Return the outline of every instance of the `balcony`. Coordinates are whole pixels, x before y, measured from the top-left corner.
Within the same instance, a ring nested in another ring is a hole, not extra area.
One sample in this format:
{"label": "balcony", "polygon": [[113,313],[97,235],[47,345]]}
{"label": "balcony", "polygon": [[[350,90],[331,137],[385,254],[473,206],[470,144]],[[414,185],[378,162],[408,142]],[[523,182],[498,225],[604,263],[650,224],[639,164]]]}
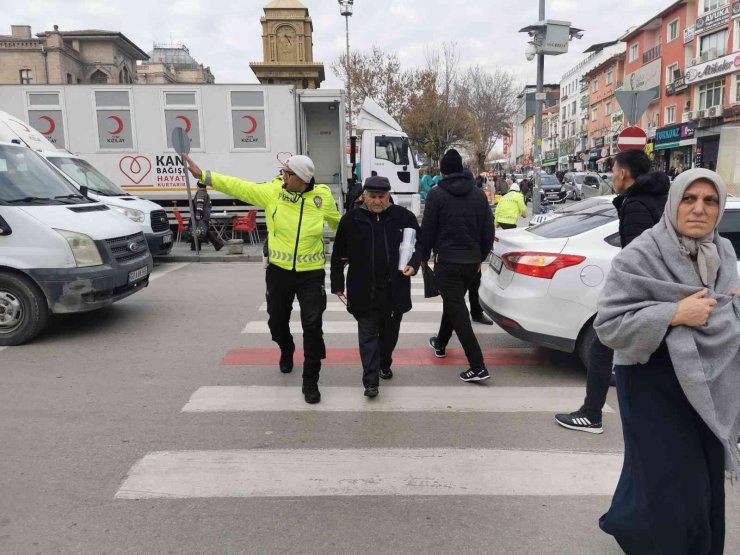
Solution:
{"label": "balcony", "polygon": [[650,49],[645,52],[642,57],[642,64],[644,65],[660,57],[662,52],[662,46],[660,44]]}

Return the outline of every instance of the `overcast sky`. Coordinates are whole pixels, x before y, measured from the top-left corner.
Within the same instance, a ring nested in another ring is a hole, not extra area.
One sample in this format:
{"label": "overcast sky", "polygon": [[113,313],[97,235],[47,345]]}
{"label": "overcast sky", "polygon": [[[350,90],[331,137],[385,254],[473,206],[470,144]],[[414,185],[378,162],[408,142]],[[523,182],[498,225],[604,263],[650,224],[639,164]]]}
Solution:
{"label": "overcast sky", "polygon": [[[10,34],[10,24],[30,24],[34,34],[59,26],[60,30],[99,29],[120,31],[147,53],[154,42],[183,42],[198,62],[210,67],[218,83],[251,83],[257,80],[248,65],[250,61],[262,61],[262,50],[260,18],[267,0],[0,0],[0,11],[5,29],[0,29],[0,34]],[[514,72],[521,82],[535,83],[536,63],[526,61],[524,54],[527,36],[516,31],[538,20],[538,0],[455,0],[355,0],[355,13],[350,22],[351,48],[368,51],[374,43],[389,51],[396,52],[405,67],[423,66],[425,50],[431,45],[447,42],[456,42],[463,65],[478,64],[489,70],[500,68]],[[570,21],[572,25],[585,30],[583,39],[572,41],[569,54],[546,57],[545,83],[559,82],[562,73],[574,65],[591,44],[615,39],[630,27],[642,23],[672,3],[672,0],[547,0],[547,18]],[[331,73],[330,65],[345,49],[344,19],[340,16],[337,0],[302,0],[309,10],[314,23],[314,59],[325,63],[327,80],[321,86],[339,89],[343,84]]]}

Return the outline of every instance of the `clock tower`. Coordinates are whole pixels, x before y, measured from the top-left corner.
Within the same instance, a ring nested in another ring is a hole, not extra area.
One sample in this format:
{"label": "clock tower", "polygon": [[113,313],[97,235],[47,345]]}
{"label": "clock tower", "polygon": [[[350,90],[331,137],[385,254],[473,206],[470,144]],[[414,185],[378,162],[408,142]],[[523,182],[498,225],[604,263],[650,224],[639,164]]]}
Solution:
{"label": "clock tower", "polygon": [[297,0],[272,0],[264,9],[265,16],[261,17],[263,48],[263,62],[253,62],[249,64],[261,84],[288,84],[300,89],[317,89],[325,78],[323,63],[314,63],[313,59],[312,22],[307,8]]}

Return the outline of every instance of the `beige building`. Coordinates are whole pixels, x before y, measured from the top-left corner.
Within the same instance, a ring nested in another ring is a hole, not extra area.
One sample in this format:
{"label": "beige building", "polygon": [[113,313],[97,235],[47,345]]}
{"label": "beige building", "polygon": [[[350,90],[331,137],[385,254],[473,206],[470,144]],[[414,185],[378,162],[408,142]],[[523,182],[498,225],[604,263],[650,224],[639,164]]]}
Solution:
{"label": "beige building", "polygon": [[134,83],[137,60],[148,60],[148,55],[121,33],[101,30],[60,31],[55,24],[54,30],[37,34],[34,38],[30,26],[12,25],[10,35],[0,35],[0,84],[66,84],[89,83]]}
{"label": "beige building", "polygon": [[215,80],[210,68],[198,63],[191,55],[187,47],[181,44],[155,44],[152,51],[148,53],[149,61],[140,62],[136,68],[136,83],[141,84],[195,83],[200,84],[213,84]]}
{"label": "beige building", "polygon": [[313,61],[313,44],[312,39],[313,25],[307,8],[297,0],[272,0],[264,9],[265,15],[261,18],[263,47],[263,62],[251,62],[250,66],[261,84],[288,84],[303,89],[317,89],[325,78],[324,65]]}

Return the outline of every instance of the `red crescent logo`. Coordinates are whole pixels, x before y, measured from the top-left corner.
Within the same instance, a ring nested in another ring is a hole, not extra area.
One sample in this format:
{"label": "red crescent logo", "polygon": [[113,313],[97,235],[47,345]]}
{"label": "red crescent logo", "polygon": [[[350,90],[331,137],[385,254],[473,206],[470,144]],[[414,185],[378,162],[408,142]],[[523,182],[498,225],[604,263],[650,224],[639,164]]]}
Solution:
{"label": "red crescent logo", "polygon": [[44,115],[39,117],[40,120],[44,120],[48,122],[49,128],[46,132],[42,131],[41,133],[46,136],[53,134],[56,128],[54,120],[49,116]]}
{"label": "red crescent logo", "polygon": [[242,116],[242,119],[246,119],[249,120],[252,125],[252,126],[249,130],[245,131],[242,132],[245,134],[251,134],[255,131],[257,127],[257,123],[256,119],[252,116],[248,115],[244,115],[246,116]]}
{"label": "red crescent logo", "polygon": [[175,118],[175,119],[179,119],[185,122],[185,133],[189,133],[191,129],[191,123],[189,119],[185,116],[180,115]]}
{"label": "red crescent logo", "polygon": [[117,125],[117,129],[113,131],[109,131],[109,134],[113,135],[117,135],[121,133],[124,127],[124,125],[120,117],[116,116],[110,116],[106,119],[111,119],[115,121]]}

